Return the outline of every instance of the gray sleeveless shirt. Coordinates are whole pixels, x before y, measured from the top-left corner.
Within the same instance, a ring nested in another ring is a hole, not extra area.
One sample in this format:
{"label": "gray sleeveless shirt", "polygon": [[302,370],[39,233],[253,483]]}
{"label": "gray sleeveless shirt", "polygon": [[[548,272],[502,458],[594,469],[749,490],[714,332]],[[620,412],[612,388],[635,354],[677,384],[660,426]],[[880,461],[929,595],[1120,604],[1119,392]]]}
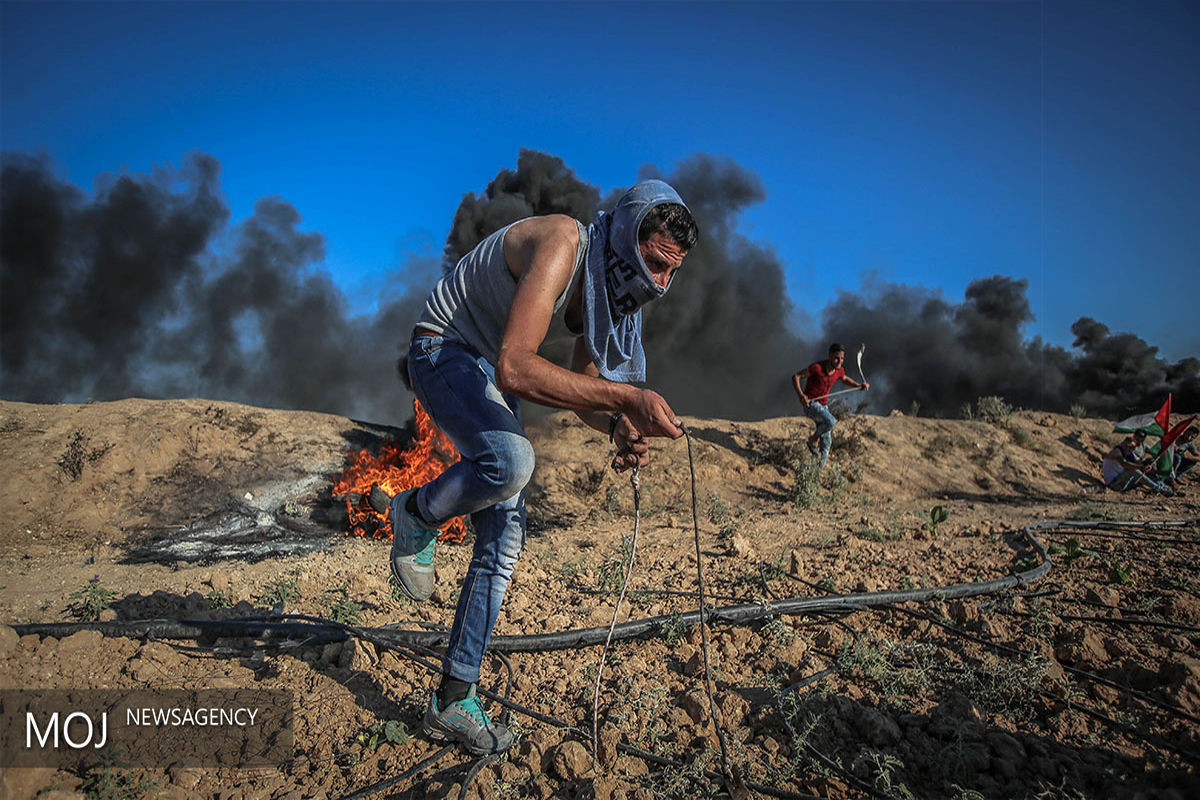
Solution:
{"label": "gray sleeveless shirt", "polygon": [[[427,300],[417,325],[468,345],[495,365],[516,288],[516,281],[509,270],[503,251],[503,240],[512,223],[487,236],[439,280]],[[584,264],[588,240],[587,228],[576,220],[579,236],[575,264],[566,288],[556,300],[547,342],[568,333],[563,317],[567,303]]]}

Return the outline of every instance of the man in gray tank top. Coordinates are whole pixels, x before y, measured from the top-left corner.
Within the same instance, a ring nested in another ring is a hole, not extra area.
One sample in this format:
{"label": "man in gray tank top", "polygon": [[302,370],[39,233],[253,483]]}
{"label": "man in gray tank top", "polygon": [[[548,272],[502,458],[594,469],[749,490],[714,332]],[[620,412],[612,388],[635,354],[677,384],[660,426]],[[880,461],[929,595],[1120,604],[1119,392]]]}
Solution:
{"label": "man in gray tank top", "polygon": [[[621,197],[611,214],[602,212],[588,228],[563,214],[526,218],[488,236],[437,283],[414,330],[407,367],[415,394],[426,411],[457,448],[462,459],[429,483],[393,497],[387,507],[394,533],[390,570],[403,591],[418,602],[429,598],[434,584],[433,560],[438,527],[455,516],[470,515],[476,535],[473,556],[462,585],[439,686],[425,712],[422,731],[433,739],[458,741],[474,754],[502,753],[513,744],[509,730],[489,718],[476,693],[482,659],[525,538],[524,490],[533,472],[534,454],[522,425],[520,399],[575,412],[587,425],[607,434],[619,450],[614,469],[628,469],[646,461],[649,437],[681,437],[680,421],[662,395],[626,382],[645,380],[640,306],[665,294],[685,256],[698,240],[698,227],[675,189],[658,180],[639,182]],[[537,353],[554,321],[564,325],[576,338],[570,369],[551,363]]]}

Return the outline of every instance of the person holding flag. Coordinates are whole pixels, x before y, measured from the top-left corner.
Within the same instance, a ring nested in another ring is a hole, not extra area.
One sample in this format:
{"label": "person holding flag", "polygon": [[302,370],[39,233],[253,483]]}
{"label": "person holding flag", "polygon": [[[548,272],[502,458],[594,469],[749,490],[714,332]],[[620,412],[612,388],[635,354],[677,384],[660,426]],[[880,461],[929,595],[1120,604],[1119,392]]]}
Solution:
{"label": "person holding flag", "polygon": [[1145,430],[1137,429],[1113,448],[1105,457],[1102,463],[1102,476],[1106,486],[1115,491],[1124,492],[1142,483],[1165,495],[1173,494],[1172,490],[1164,484],[1150,477],[1147,472],[1154,464],[1154,460],[1145,461],[1146,450],[1144,446],[1146,435]]}
{"label": "person holding flag", "polygon": [[[1171,424],[1172,396],[1170,392],[1163,404],[1157,412],[1132,416],[1117,423],[1114,427],[1114,432],[1131,433],[1140,433],[1144,436],[1160,436],[1159,442],[1144,451],[1152,457],[1151,462],[1157,465],[1156,475],[1160,483],[1173,483],[1177,477],[1176,466],[1176,441],[1182,439],[1196,418],[1192,416],[1174,425]],[[1192,438],[1186,438],[1185,442],[1190,443]]]}

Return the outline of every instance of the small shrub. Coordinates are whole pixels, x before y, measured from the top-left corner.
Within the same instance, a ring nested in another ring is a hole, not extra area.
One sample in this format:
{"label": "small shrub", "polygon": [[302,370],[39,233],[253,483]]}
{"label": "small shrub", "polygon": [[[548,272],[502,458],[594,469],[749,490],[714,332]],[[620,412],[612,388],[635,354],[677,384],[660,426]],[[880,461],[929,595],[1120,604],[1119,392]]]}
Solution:
{"label": "small shrub", "polygon": [[793,464],[793,480],[791,495],[792,502],[799,508],[804,509],[810,508],[816,501],[819,494],[820,482],[820,465],[818,459],[811,457],[797,459]]}
{"label": "small shrub", "polygon": [[904,762],[892,754],[873,751],[858,755],[852,766],[853,773],[867,775],[875,789],[897,800],[914,800],[914,796],[910,789],[897,778],[897,773],[904,769]]}
{"label": "small shrub", "polygon": [[933,458],[945,455],[955,449],[956,444],[956,440],[952,437],[944,433],[938,433],[923,447],[923,455],[927,458]]}
{"label": "small shrub", "polygon": [[1063,561],[1065,566],[1070,567],[1074,561],[1085,556],[1090,557],[1100,557],[1100,554],[1095,551],[1083,548],[1078,538],[1073,537],[1068,539],[1063,548],[1052,547],[1051,552],[1059,551],[1063,556]]}
{"label": "small shrub", "polygon": [[102,585],[99,575],[95,575],[83,588],[71,594],[70,598],[75,601],[68,608],[71,614],[80,620],[89,621],[98,621],[101,612],[109,608],[111,603],[115,596],[115,592]]}
{"label": "small shrub", "polygon": [[949,511],[940,505],[936,505],[927,512],[922,512],[922,517],[927,521],[922,525],[922,529],[928,531],[931,535],[936,536],[938,531],[938,526],[949,518]]}
{"label": "small shrub", "polygon": [[848,482],[839,470],[830,470],[821,475],[821,485],[831,492],[830,502],[835,503],[839,500],[848,486]]}
{"label": "small shrub", "polygon": [[1011,430],[1014,442],[1019,446],[1023,447],[1028,445],[1030,440],[1029,434],[1025,430],[1018,428],[1012,428]]}
{"label": "small shrub", "polygon": [[633,542],[631,537],[627,536],[622,538],[620,555],[614,554],[607,556],[599,568],[599,572],[597,588],[602,591],[618,591],[623,584],[627,565],[632,554]]}
{"label": "small shrub", "polygon": [[362,623],[362,606],[349,598],[348,593],[344,587],[327,593],[335,596],[325,598],[326,611],[330,619],[341,624],[355,626]]}
{"label": "small shrub", "polygon": [[1108,582],[1111,584],[1124,585],[1132,583],[1132,568],[1129,564],[1124,564],[1114,561],[1109,564]]}
{"label": "small shrub", "polygon": [[875,528],[860,528],[854,535],[858,538],[874,542],[880,542],[884,541],[885,537],[883,533]]}
{"label": "small shrub", "polygon": [[932,676],[940,665],[936,664],[935,648],[928,644],[915,642],[894,643],[888,642],[878,646],[862,641],[847,648],[839,655],[838,666],[843,675],[856,671],[877,685],[886,700],[892,704],[907,696],[916,696],[925,693],[932,685]]}
{"label": "small shrub", "polygon": [[62,471],[72,482],[79,479],[85,464],[93,464],[106,454],[114,445],[106,444],[93,448],[89,447],[90,442],[88,437],[80,429],[76,429],[72,435],[65,450],[56,462]]}
{"label": "small shrub", "polygon": [[790,627],[778,616],[773,616],[768,622],[763,625],[761,632],[773,645],[780,646],[785,644],[791,640],[796,635]]}
{"label": "small shrub", "polygon": [[662,634],[665,642],[669,645],[673,646],[679,644],[682,640],[687,630],[687,625],[685,624],[681,615],[676,613],[666,620],[662,628]]}
{"label": "small shrub", "polygon": [[773,466],[781,473],[786,473],[792,469],[795,462],[807,456],[807,438],[797,431],[784,439],[772,439],[757,431],[748,431],[745,435],[746,443],[743,447],[749,451],[751,464],[756,465],[764,464]]}
{"label": "small shrub", "polygon": [[1046,673],[1046,663],[1035,657],[1013,660],[997,658],[988,656],[983,663],[969,664],[949,682],[952,687],[968,697],[982,709],[990,713],[1002,715],[1014,720],[1023,721],[1032,718],[1035,709],[1029,702],[1029,697],[1036,694]]}
{"label": "small shrub", "polygon": [[1000,427],[1007,427],[1011,420],[1011,416],[1014,410],[1012,406],[999,396],[987,396],[976,399],[976,416],[981,420]]}
{"label": "small shrub", "polygon": [[620,488],[615,485],[609,485],[606,491],[604,507],[606,512],[611,516],[615,515],[620,510]]}
{"label": "small shrub", "polygon": [[372,724],[357,735],[356,740],[365,750],[374,752],[383,743],[391,743],[397,745],[403,745],[409,740],[408,732],[404,723],[398,720],[390,720],[385,722]]}
{"label": "small shrub", "polygon": [[1071,405],[1069,412],[1072,417],[1077,418],[1083,418],[1087,412],[1086,408],[1082,404],[1076,403]]}
{"label": "small shrub", "polygon": [[155,791],[160,787],[161,781],[144,776],[136,777],[128,770],[115,768],[109,764],[85,774],[80,789],[89,800],[135,800]]}
{"label": "small shrub", "polygon": [[843,477],[850,483],[857,483],[863,479],[863,466],[857,461],[851,461],[846,462],[842,470]]}
{"label": "small shrub", "polygon": [[719,540],[726,543],[731,540],[736,531],[736,527],[733,522],[733,516],[730,507],[714,493],[709,496],[708,518],[711,523],[718,527],[717,536]]}
{"label": "small shrub", "polygon": [[271,606],[284,605],[291,603],[299,599],[301,595],[297,582],[292,578],[280,578],[268,584],[262,594],[257,597],[258,602]]}
{"label": "small shrub", "polygon": [[231,596],[214,589],[206,595],[206,597],[213,609],[231,608],[233,604]]}

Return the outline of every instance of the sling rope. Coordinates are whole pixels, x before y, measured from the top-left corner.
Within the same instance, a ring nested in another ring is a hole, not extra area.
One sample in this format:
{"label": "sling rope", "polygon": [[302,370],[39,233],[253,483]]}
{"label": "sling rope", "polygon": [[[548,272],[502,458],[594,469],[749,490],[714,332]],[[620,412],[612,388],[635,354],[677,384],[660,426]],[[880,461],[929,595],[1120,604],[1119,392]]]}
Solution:
{"label": "sling rope", "polygon": [[606,659],[612,640],[614,631],[632,572],[636,554],[640,523],[640,493],[639,466],[634,465],[630,481],[633,491],[634,525],[628,561],[625,568],[623,580],[598,664],[593,692],[592,715],[592,746],[593,765],[596,769],[600,742],[598,727],[598,709],[601,680]]}
{"label": "sling rope", "polygon": [[[690,435],[685,427],[681,426],[686,440],[689,464],[695,553],[696,558],[698,609],[704,668],[704,686],[708,702],[709,715],[720,746],[722,776],[730,796],[734,798],[748,796],[748,791],[735,774],[730,761],[728,745],[718,717],[713,687],[710,661],[702,560],[699,533],[695,467]],[[634,527],[631,545],[621,587],[598,663],[592,698],[592,748],[593,766],[597,765],[600,745],[599,728],[599,696],[604,666],[633,569],[640,526],[640,491],[639,466],[634,466],[631,477],[634,501]]]}

